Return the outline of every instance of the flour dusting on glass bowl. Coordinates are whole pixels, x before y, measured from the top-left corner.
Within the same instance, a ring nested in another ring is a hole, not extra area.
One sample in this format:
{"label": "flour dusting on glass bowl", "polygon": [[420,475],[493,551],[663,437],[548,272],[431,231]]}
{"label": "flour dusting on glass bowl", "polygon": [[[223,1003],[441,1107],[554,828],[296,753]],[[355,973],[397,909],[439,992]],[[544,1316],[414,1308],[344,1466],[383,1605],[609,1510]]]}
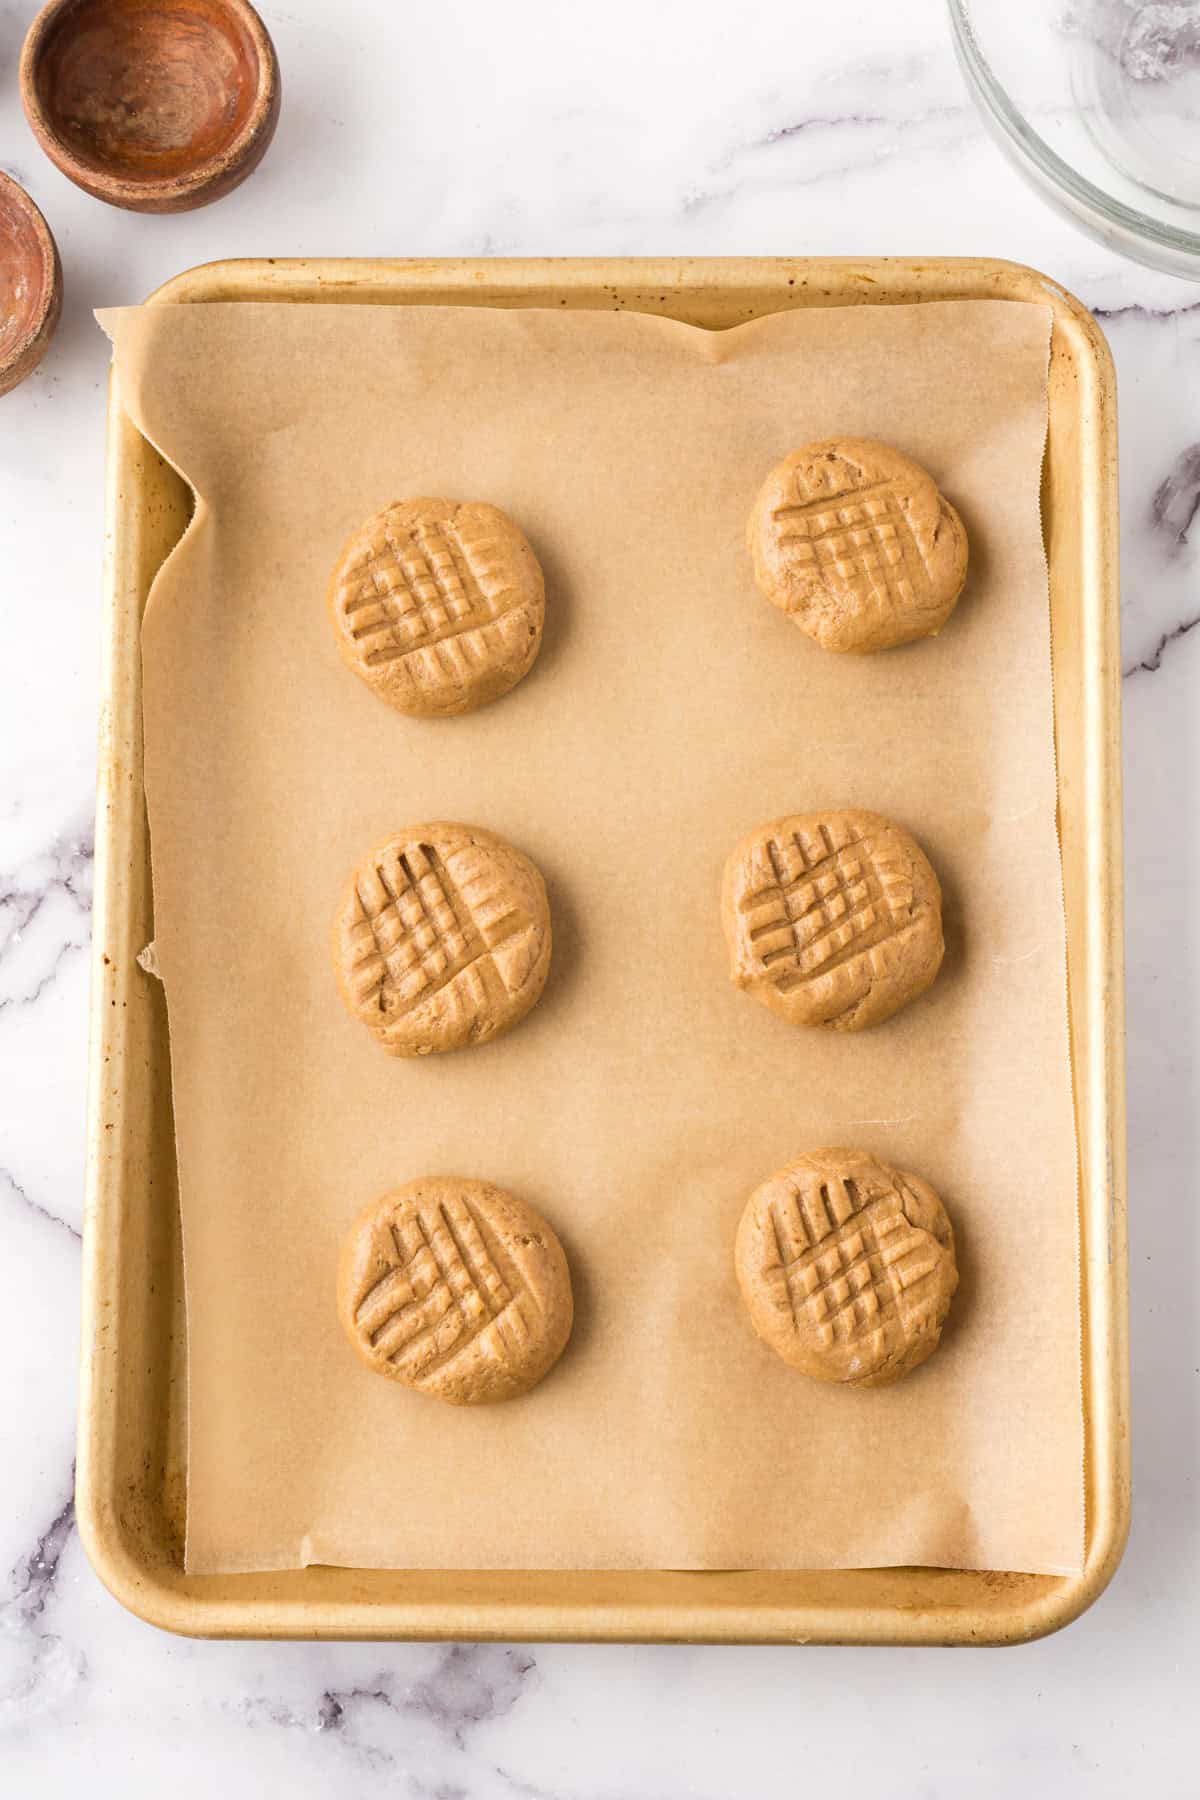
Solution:
{"label": "flour dusting on glass bowl", "polygon": [[1151,265],[1200,280],[1200,0],[948,0],[958,57],[987,123],[1045,197],[1111,248]]}

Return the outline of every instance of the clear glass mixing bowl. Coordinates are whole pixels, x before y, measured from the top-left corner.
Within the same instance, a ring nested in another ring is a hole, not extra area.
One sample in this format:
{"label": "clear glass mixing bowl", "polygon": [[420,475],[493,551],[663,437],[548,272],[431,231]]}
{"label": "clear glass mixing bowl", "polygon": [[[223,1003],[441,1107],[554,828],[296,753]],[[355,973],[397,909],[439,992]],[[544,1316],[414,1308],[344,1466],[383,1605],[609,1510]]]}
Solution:
{"label": "clear glass mixing bowl", "polygon": [[1152,266],[1200,280],[1200,0],[948,0],[958,57],[985,119],[1019,166],[1051,203],[1112,248]]}

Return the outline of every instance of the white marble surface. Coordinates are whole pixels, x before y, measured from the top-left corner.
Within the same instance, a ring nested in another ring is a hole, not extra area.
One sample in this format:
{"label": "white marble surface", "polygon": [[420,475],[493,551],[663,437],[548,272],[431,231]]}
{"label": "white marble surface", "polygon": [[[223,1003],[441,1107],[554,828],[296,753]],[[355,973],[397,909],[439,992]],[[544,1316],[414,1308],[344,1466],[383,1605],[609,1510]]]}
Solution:
{"label": "white marble surface", "polygon": [[[275,145],[251,183],[218,206],[178,219],[113,213],[75,190],[40,157],[16,104],[16,55],[31,6],[0,2],[0,162],[29,186],[56,230],[68,280],[64,323],[42,370],[0,408],[0,1369],[0,1792],[18,1797],[171,1793],[474,1797],[721,1796],[839,1791],[852,1780],[876,1800],[1027,1794],[1119,1800],[1142,1785],[1168,1800],[1198,1793],[1192,1736],[1200,1613],[1197,1366],[1198,785],[1200,771],[1200,575],[1200,366],[1200,289],[1119,261],[1063,224],[1023,187],[980,128],[955,68],[938,0],[845,0],[837,8],[611,0],[604,7],[444,0],[439,7],[293,0],[263,7],[284,67],[284,112]],[[1088,1617],[1051,1641],[1006,1652],[216,1645],[175,1641],[126,1616],[89,1572],[71,1517],[106,344],[89,317],[94,305],[134,300],[186,265],[237,254],[780,253],[991,253],[1040,265],[1100,314],[1119,363],[1122,433],[1136,1517],[1129,1553],[1112,1587]]]}

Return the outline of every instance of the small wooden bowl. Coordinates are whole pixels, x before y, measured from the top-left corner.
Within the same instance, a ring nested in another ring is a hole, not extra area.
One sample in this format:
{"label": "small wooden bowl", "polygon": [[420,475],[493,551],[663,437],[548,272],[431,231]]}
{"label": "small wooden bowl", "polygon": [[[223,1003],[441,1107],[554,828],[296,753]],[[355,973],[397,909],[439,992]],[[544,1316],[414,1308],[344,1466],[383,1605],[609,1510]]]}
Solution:
{"label": "small wooden bowl", "polygon": [[50,0],[31,25],[21,55],[20,87],[27,118],[43,150],[63,173],[91,195],[119,207],[144,212],[177,212],[203,205],[231,191],[256,168],[273,136],[280,104],[279,68],[271,37],[248,0]]}
{"label": "small wooden bowl", "polygon": [[0,395],[10,391],[29,375],[44,355],[58,322],[62,300],[62,272],[56,245],[44,218],[36,204],[15,181],[0,172]]}

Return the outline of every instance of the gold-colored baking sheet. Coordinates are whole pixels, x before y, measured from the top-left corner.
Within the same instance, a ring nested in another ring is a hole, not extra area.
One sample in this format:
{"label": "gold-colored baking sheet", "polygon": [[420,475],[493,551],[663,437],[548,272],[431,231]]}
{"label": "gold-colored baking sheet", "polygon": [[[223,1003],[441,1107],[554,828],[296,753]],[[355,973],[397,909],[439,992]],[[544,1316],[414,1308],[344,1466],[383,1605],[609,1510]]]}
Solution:
{"label": "gold-colored baking sheet", "polygon": [[1124,1381],[1121,1120],[1114,450],[1111,375],[1102,339],[1080,307],[1033,273],[999,264],[708,262],[702,264],[223,264],[173,282],[159,300],[263,299],[629,306],[717,327],[788,306],[976,297],[1037,300],[1054,311],[1044,512],[1051,588],[1059,790],[1066,888],[1072,1036],[1081,1172],[1088,1542],[1084,1575],[1066,1578],[908,1570],[813,1573],[428,1573],[317,1569],[274,1575],[186,1578],[181,1571],[183,1468],[182,1301],[165,1022],[160,999],[131,967],[135,952],[150,934],[146,833],[140,774],[138,625],[150,579],[187,519],[187,491],[117,411],[113,416],[108,701],[102,749],[89,1236],[79,1508],[87,1541],[104,1577],[135,1610],[180,1629],[253,1635],[508,1636],[857,1641],[999,1641],[1047,1630],[1084,1606],[1116,1564],[1125,1525]]}

